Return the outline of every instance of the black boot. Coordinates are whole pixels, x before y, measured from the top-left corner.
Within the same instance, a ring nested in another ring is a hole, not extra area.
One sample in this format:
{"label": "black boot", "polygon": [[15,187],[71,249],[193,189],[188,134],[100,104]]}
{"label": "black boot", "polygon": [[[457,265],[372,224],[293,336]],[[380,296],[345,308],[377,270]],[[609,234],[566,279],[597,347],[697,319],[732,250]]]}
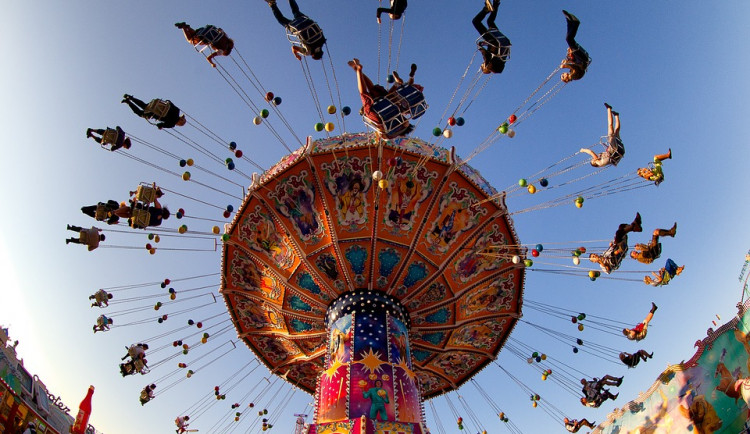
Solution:
{"label": "black boot", "polygon": [[652,307],[650,311],[651,314],[655,313],[655,312],[658,308],[658,306],[654,305],[656,304],[652,302]]}

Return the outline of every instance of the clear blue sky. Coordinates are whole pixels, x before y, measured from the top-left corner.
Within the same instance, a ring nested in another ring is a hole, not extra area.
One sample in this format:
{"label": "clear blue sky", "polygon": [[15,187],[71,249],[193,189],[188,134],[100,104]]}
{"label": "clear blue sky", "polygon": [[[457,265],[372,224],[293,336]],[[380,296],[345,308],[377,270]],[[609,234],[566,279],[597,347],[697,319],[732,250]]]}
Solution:
{"label": "clear blue sky", "polygon": [[[84,137],[86,128],[120,125],[128,132],[200,162],[198,154],[134,116],[120,101],[122,94],[170,99],[227,140],[236,140],[246,154],[267,168],[286,154],[283,147],[264,129],[252,125],[253,114],[172,26],[176,21],[223,26],[265,87],[285,99],[281,107],[300,137],[311,133],[316,114],[298,63],[292,56],[284,34],[263,0],[206,3],[196,1],[58,2],[43,1],[6,3],[0,22],[6,34],[5,58],[0,67],[0,141],[0,180],[5,189],[0,217],[0,323],[8,325],[31,372],[40,376],[51,390],[75,408],[91,383],[95,385],[93,424],[108,434],[170,432],[175,417],[253,356],[243,346],[141,409],[136,398],[141,388],[176,364],[145,377],[120,379],[116,367],[125,345],[177,327],[177,322],[118,328],[107,334],[92,335],[90,328],[99,312],[89,308],[87,297],[98,288],[217,272],[221,261],[219,252],[161,252],[151,257],[143,250],[100,249],[93,253],[63,242],[66,223],[91,225],[78,208],[108,199],[122,200],[137,182],[156,180],[172,189],[224,206],[234,200],[195,187],[122,157],[105,152]],[[471,163],[499,190],[595,141],[606,132],[604,100],[620,111],[627,154],[620,166],[597,176],[602,181],[627,173],[671,146],[675,158],[664,165],[667,179],[661,186],[590,200],[581,210],[568,206],[518,215],[513,220],[522,243],[548,243],[611,238],[617,225],[641,211],[645,232],[630,240],[644,241],[653,228],[679,223],[678,237],[664,241],[664,255],[686,265],[685,273],[669,286],[655,289],[636,282],[528,273],[525,294],[529,299],[634,323],[640,321],[652,300],[660,306],[643,347],[656,352],[654,359],[634,370],[555,347],[550,339],[521,324],[513,337],[568,362],[590,375],[625,374],[619,405],[646,389],[666,365],[688,359],[717,313],[728,320],[740,295],[737,278],[748,244],[746,187],[750,177],[745,122],[750,114],[745,76],[750,66],[747,48],[750,3],[732,0],[709,6],[704,2],[565,2],[505,0],[496,23],[513,43],[512,57],[503,74],[493,78],[466,115],[467,124],[448,143],[465,156],[555,68],[565,52],[563,6],[582,19],[578,39],[594,60],[584,80],[572,84],[521,126],[515,139],[500,141]],[[400,64],[405,76],[408,63],[419,63],[418,76],[431,107],[415,134],[428,140],[473,52],[476,35],[470,21],[483,2],[412,1],[407,12]],[[357,56],[371,73],[377,66],[376,1],[301,0],[301,9],[320,23],[326,34],[344,104],[359,108],[354,76],[345,61]],[[477,376],[523,432],[560,432],[561,425],[530,405],[528,398],[500,369],[489,367]],[[547,382],[509,353],[501,353],[498,362],[571,417],[600,421],[615,407],[606,404],[597,412],[581,407],[576,398]],[[310,397],[298,391],[275,429],[287,433]],[[474,404],[491,433],[505,430],[470,386],[460,391]],[[240,391],[194,424],[205,433],[246,390]],[[638,349],[626,339],[582,334],[583,338],[630,351]],[[221,217],[173,195],[164,201],[174,210],[183,207],[213,218]],[[145,235],[112,234],[109,245],[145,245]],[[528,310],[523,319],[561,329],[566,325]],[[173,162],[134,146],[133,153],[178,171]],[[521,196],[507,201],[513,211],[543,199]],[[267,372],[261,367],[240,389],[250,389]],[[325,83],[316,67],[316,89],[326,97]],[[350,132],[364,129],[355,116],[347,118]],[[222,303],[202,310],[196,317],[221,312]],[[451,416],[441,418],[446,431],[456,429]],[[190,227],[207,230],[211,224],[192,221]],[[647,270],[630,260],[622,269]],[[438,398],[435,405],[449,415],[444,398]],[[429,410],[428,423],[437,431]]]}

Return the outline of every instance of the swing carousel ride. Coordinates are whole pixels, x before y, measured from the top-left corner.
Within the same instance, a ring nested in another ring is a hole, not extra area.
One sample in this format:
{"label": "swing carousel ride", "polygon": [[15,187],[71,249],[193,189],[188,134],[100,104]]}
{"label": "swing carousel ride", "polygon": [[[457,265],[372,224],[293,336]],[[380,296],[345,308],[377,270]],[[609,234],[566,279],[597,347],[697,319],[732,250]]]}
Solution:
{"label": "swing carousel ride", "polygon": [[[428,106],[421,89],[390,74],[386,81],[396,83],[395,91],[374,102],[375,117],[364,117],[365,132],[348,132],[346,123],[360,125],[342,100],[329,47],[320,62],[303,57],[300,63],[319,117],[313,136],[301,139],[282,109],[282,98],[266,88],[242,56],[240,40],[227,49],[225,30],[210,26],[196,30],[204,38],[192,40],[184,23],[177,23],[197,52],[216,64],[216,70],[254,114],[253,124],[266,129],[286,148],[286,156],[267,170],[231,142],[183,110],[187,126],[159,127],[183,148],[163,146],[119,128],[102,130],[101,147],[166,174],[168,180],[140,184],[130,203],[98,203],[91,217],[112,224],[102,231],[113,234],[100,247],[143,248],[131,245],[119,246],[109,239],[147,233],[146,251],[153,256],[213,244],[205,251],[221,251],[221,273],[202,274],[180,269],[180,277],[153,282],[104,288],[93,305],[124,308],[99,319],[94,332],[132,325],[173,323],[176,316],[189,316],[188,325],[141,340],[128,351],[131,359],[121,366],[123,376],[146,374],[183,356],[176,369],[151,382],[140,395],[143,405],[238,347],[225,336],[233,330],[270,374],[244,394],[208,432],[228,432],[247,420],[244,411],[259,412],[247,430],[271,430],[296,389],[315,395],[312,424],[299,415],[300,433],[428,433],[424,401],[444,395],[458,426],[484,431],[485,422],[460,394],[456,406],[446,395],[471,382],[511,432],[521,432],[496,403],[498,399],[472,378],[487,366],[496,366],[560,424],[565,414],[496,361],[502,349],[526,362],[543,376],[575,394],[580,372],[511,336],[526,307],[572,323],[582,331],[584,322],[621,337],[622,323],[523,298],[528,270],[570,275],[593,281],[617,273],[627,251],[627,240],[613,267],[586,266],[588,253],[608,254],[608,239],[555,243],[553,247],[520,243],[511,216],[557,206],[583,207],[584,201],[660,183],[631,171],[605,181],[599,180],[614,167],[591,168],[589,157],[577,152],[498,191],[468,162],[499,140],[510,141],[524,122],[561,92],[567,83],[559,80],[559,66],[518,106],[500,119],[464,160],[447,141],[464,125],[469,108],[494,75],[471,72],[478,66],[473,57],[428,140],[391,133],[408,120],[418,125]],[[193,426],[208,407],[228,398],[252,361],[211,390],[206,398],[182,412]],[[304,40],[321,40],[320,27],[308,18],[287,27],[292,45],[304,48]],[[542,333],[578,351],[583,339],[550,326],[528,323]],[[146,105],[143,116],[155,124],[177,106],[169,100],[155,100]],[[388,42],[378,41],[396,64],[404,27],[391,21]],[[169,220],[158,201],[162,195],[186,202]],[[547,198],[510,211],[505,199],[522,196]],[[315,90],[315,81],[325,81],[331,101],[329,106]],[[219,297],[213,293],[185,297],[186,293],[213,288],[220,277]],[[616,359],[617,350],[600,344],[595,350]],[[294,386],[279,397],[278,378]],[[597,153],[606,148],[606,137],[593,146]],[[502,47],[503,61],[509,60],[510,42]],[[191,288],[173,289],[194,281],[206,282]],[[437,431],[444,432],[430,400]],[[217,299],[223,298],[227,310],[215,310]],[[184,187],[172,188],[170,181],[182,179]],[[250,175],[244,172],[251,165],[262,173]],[[187,429],[188,420],[176,420],[179,429]],[[145,317],[134,320],[121,318],[140,313]],[[157,361],[153,354],[175,352]],[[160,386],[179,373],[183,378]],[[225,219],[214,218],[217,207]]]}

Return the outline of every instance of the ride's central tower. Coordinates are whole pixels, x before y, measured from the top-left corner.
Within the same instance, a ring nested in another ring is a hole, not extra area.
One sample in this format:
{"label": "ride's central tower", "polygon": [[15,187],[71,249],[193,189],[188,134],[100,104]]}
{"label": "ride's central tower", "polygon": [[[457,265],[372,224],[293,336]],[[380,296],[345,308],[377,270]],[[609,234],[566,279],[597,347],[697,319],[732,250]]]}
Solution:
{"label": "ride's central tower", "polygon": [[316,394],[316,407],[315,424],[311,426],[310,433],[339,433],[344,432],[371,433],[384,431],[418,433],[423,432],[423,417],[421,393],[412,367],[409,338],[410,319],[407,311],[396,298],[379,291],[367,290],[356,290],[342,295],[331,303],[326,313],[326,322],[329,339],[324,370],[319,378]]}

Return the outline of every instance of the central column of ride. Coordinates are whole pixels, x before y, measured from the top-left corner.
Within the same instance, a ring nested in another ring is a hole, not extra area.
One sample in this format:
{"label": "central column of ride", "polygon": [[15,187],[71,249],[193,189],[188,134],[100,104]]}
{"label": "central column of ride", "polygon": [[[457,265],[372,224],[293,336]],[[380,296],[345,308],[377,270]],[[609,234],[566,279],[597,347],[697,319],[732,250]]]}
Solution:
{"label": "central column of ride", "polygon": [[341,433],[374,434],[389,432],[396,432],[420,434],[424,431],[421,393],[412,369],[409,340],[410,319],[407,310],[394,298],[382,292],[367,290],[357,290],[342,295],[330,304],[326,318],[329,340],[327,352],[325,370],[320,376],[316,393],[316,407],[315,422],[308,433],[326,434]]}

